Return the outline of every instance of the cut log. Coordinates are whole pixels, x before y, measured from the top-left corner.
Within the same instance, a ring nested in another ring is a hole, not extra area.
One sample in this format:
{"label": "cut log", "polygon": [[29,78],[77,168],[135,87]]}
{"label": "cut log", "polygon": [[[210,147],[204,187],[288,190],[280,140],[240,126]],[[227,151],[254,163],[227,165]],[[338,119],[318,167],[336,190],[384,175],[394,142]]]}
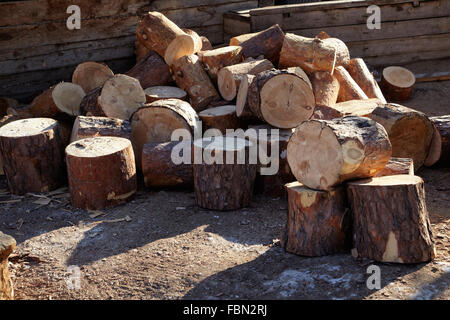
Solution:
{"label": "cut log", "polygon": [[174,61],[173,66],[172,65],[174,78],[178,86],[188,93],[192,107],[198,112],[204,110],[208,104],[215,100],[220,100],[220,97],[207,73],[203,68],[198,56],[194,55],[186,55]]}
{"label": "cut log", "polygon": [[204,131],[212,128],[220,130],[225,136],[227,129],[235,129],[239,128],[239,123],[238,119],[236,115],[236,105],[225,105],[222,106],[211,108],[204,110],[198,114],[203,126]]}
{"label": "cut log", "polygon": [[154,86],[163,86],[173,82],[172,75],[169,68],[162,58],[155,51],[151,51],[142,59],[131,69],[125,74],[129,76],[137,79],[140,83],[142,88],[145,89]]}
{"label": "cut log", "polygon": [[[187,150],[191,153],[192,141],[187,141],[164,142],[162,143],[156,142],[151,142],[144,145],[142,153],[142,170],[146,187],[170,187],[193,186],[193,172],[191,160],[191,154],[184,155],[184,151]],[[174,159],[172,153],[175,153],[176,159],[183,159],[185,156],[189,161],[186,163],[180,163]]]}
{"label": "cut log", "polygon": [[333,107],[316,105],[314,112],[311,118],[311,119],[324,120],[331,120],[336,118],[340,118],[344,116],[340,111]]}
{"label": "cut log", "polygon": [[194,39],[179,28],[176,24],[171,21],[161,13],[157,12],[148,12],[139,22],[136,31],[137,39],[145,46],[149,49],[155,51],[164,58],[165,61],[170,67],[174,61],[183,56],[193,54],[195,51],[195,44]]}
{"label": "cut log", "polygon": [[334,73],[336,77],[339,82],[338,102],[343,102],[351,100],[361,100],[368,99],[367,95],[364,92],[358,85],[343,66],[339,66],[335,68]]}
{"label": "cut log", "polygon": [[217,77],[217,82],[219,91],[221,95],[225,100],[229,101],[233,100],[236,96],[242,79],[245,74],[255,75],[261,72],[274,68],[273,64],[269,60],[265,59],[261,59],[259,60],[252,60],[237,64],[228,66],[223,68],[219,70]]}
{"label": "cut log", "polygon": [[28,108],[28,112],[34,117],[46,117],[53,118],[64,115],[77,116],[80,112],[80,104],[85,95],[85,93],[81,86],[66,82],[62,82],[48,89],[34,99]]}
{"label": "cut log", "polygon": [[3,168],[7,178],[9,188],[11,193],[20,195],[30,192],[47,192],[57,188],[64,182],[65,173],[64,164],[64,144],[60,128],[56,120],[48,118],[33,118],[14,121],[5,125],[0,128],[0,147],[3,164]]}
{"label": "cut log", "polygon": [[208,74],[215,84],[217,81],[218,72],[221,68],[240,63],[243,59],[242,56],[242,48],[239,46],[225,46],[227,47],[218,48],[213,50],[205,51],[201,56],[201,60]]}
{"label": "cut log", "polygon": [[[236,210],[248,206],[252,198],[253,189],[256,172],[256,164],[249,164],[248,154],[251,143],[243,139],[228,137],[214,137],[194,140],[194,153],[203,155],[201,162],[194,159],[193,171],[194,179],[195,198],[198,206],[212,210]],[[241,162],[238,161],[242,155]]]}
{"label": "cut log", "polygon": [[434,129],[430,119],[424,114],[415,110],[396,104],[388,103],[390,104],[381,104],[370,113],[370,118],[384,126],[389,136],[389,139],[392,145],[392,156],[402,158],[412,158],[414,162],[414,166],[416,171],[421,168],[428,154],[430,147]]}
{"label": "cut log", "polygon": [[347,214],[345,188],[340,186],[329,191],[319,191],[310,189],[297,182],[293,182],[285,185],[288,195],[288,210],[286,226],[281,236],[281,246],[288,252],[303,256],[322,256],[342,252],[347,248],[349,236],[350,224],[349,214]]}
{"label": "cut log", "polygon": [[101,92],[103,87],[99,87],[94,89],[87,93],[80,103],[80,114],[82,115],[93,116],[105,116],[105,115],[101,108],[99,104],[99,100]]}
{"label": "cut log", "polygon": [[87,138],[101,136],[109,136],[122,137],[127,139],[131,139],[131,125],[129,121],[114,118],[102,117],[92,117],[78,116],[75,121],[73,127],[71,134],[70,141],[71,142]]}
{"label": "cut log", "polygon": [[416,263],[427,262],[435,258],[435,251],[432,231],[426,207],[424,185],[423,180],[419,177],[412,175],[395,175],[350,182],[347,186],[348,198],[351,205],[353,217],[353,236],[356,258],[366,258],[382,262],[405,263]]}
{"label": "cut log", "polygon": [[432,140],[430,148],[427,156],[425,160],[424,165],[429,166],[433,166],[433,165],[446,167],[450,167],[450,114],[445,116],[438,116],[429,118],[432,122],[434,127],[434,131]]}
{"label": "cut log", "polygon": [[203,51],[212,50],[213,48],[211,44],[211,43],[208,38],[204,36],[200,36],[200,37],[202,41],[202,47],[201,51]]}
{"label": "cut log", "polygon": [[29,110],[30,105],[20,105],[13,107],[9,107],[7,110],[7,115],[14,115],[19,117],[22,119],[27,118],[31,118],[33,117]]}
{"label": "cut log", "polygon": [[137,63],[147,56],[151,51],[151,50],[144,46],[140,41],[136,40],[135,43],[135,51],[134,51],[136,58],[136,63]]}
{"label": "cut log", "polygon": [[359,100],[351,100],[343,102],[336,103],[333,107],[338,112],[342,114],[342,116],[352,116],[369,117],[372,112],[379,106],[384,104],[378,99],[372,98],[371,99]]}
{"label": "cut log", "polygon": [[315,101],[316,106],[322,106],[330,108],[336,104],[339,92],[340,86],[339,82],[335,75],[327,71],[318,71],[313,73],[312,80],[312,84]]}
{"label": "cut log", "polygon": [[414,169],[413,160],[410,158],[396,158],[392,157],[383,169],[376,174],[375,177],[380,177],[394,175],[405,174],[414,175]]}
{"label": "cut log", "polygon": [[194,53],[196,53],[202,51],[203,46],[203,42],[202,38],[198,35],[198,33],[193,30],[184,28],[180,29],[183,31],[190,36],[191,36],[194,42]]}
{"label": "cut log", "polygon": [[248,96],[249,97],[248,91],[251,84],[254,81],[255,77],[254,75],[244,74],[241,79],[238,91],[236,102],[236,114],[239,118],[248,119],[257,119],[257,118],[250,109]]}
{"label": "cut log", "polygon": [[16,242],[14,238],[10,236],[5,234],[0,231],[0,301],[5,300],[14,300],[14,288],[11,276],[9,271],[8,264],[8,258],[15,248]]}
{"label": "cut log", "polygon": [[72,77],[72,83],[77,84],[81,86],[85,93],[87,93],[94,89],[103,85],[110,77],[114,76],[113,72],[106,64],[95,62],[90,61],[79,64],[74,71]]}
{"label": "cut log", "polygon": [[141,164],[141,159],[142,149],[145,144],[151,142],[166,142],[171,141],[173,131],[177,129],[185,129],[187,133],[191,135],[191,139],[199,128],[199,119],[197,114],[188,102],[176,99],[163,99],[146,105],[135,112],[131,118],[132,138],[133,145],[138,166]]}
{"label": "cut log", "polygon": [[19,106],[19,104],[17,100],[10,98],[4,97],[0,97],[0,117],[2,117],[6,115],[7,114],[7,110],[11,108],[15,108]]}
{"label": "cut log", "polygon": [[386,130],[381,125],[370,119],[361,117],[346,117],[341,119],[325,120],[314,120],[306,121],[297,127],[288,144],[287,157],[292,172],[298,181],[310,188],[318,190],[328,190],[344,181],[359,178],[371,177],[384,168],[391,156],[391,147]]}
{"label": "cut log", "polygon": [[356,58],[350,60],[347,70],[352,78],[369,98],[376,98],[385,103],[387,102],[380,88],[373,75],[369,70],[367,66],[362,58]]}
{"label": "cut log", "polygon": [[132,146],[130,140],[119,137],[93,137],[76,141],[70,144],[66,149],[66,157],[67,169],[71,202],[74,207],[93,210],[105,208],[129,201],[134,197],[137,189],[135,160]]}
{"label": "cut log", "polygon": [[144,90],[144,91],[146,95],[146,102],[148,103],[152,103],[152,102],[164,99],[174,99],[187,100],[187,93],[183,90],[177,87],[165,86],[153,86],[155,87],[150,87]]}
{"label": "cut log", "polygon": [[316,71],[325,71],[332,72],[336,66],[347,66],[349,62],[350,57],[348,49],[344,43],[340,40],[335,38],[329,38],[323,39],[317,38],[308,38],[288,33],[284,36],[284,40],[280,55],[279,68],[296,67],[301,67],[307,74],[311,74]]}
{"label": "cut log", "polygon": [[310,118],[314,112],[315,101],[312,89],[304,80],[293,72],[288,70],[280,70],[272,69],[257,74],[249,86],[247,96],[248,104],[252,113],[260,119],[275,127],[282,128],[293,128],[300,124],[301,122]]}
{"label": "cut log", "polygon": [[407,69],[402,67],[394,66],[383,69],[380,85],[382,91],[386,97],[390,101],[404,101],[409,99],[413,91],[413,87],[415,83],[415,77],[413,73]]}
{"label": "cut log", "polygon": [[308,75],[299,67],[288,67],[287,70],[297,75],[298,76],[308,84],[311,89],[313,89],[312,83],[310,80]]}
{"label": "cut log", "polygon": [[245,59],[250,57],[257,58],[262,55],[276,65],[280,57],[280,53],[283,43],[284,37],[284,33],[277,23],[276,24],[262,31],[250,34],[246,34],[231,38],[229,44],[231,46],[242,46],[242,53]]}

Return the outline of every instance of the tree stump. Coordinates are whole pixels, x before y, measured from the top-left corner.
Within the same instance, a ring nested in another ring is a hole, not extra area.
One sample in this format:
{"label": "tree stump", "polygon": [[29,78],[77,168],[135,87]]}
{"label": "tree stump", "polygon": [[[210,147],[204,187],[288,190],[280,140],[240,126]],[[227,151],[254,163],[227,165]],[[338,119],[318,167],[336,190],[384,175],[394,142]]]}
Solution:
{"label": "tree stump", "polygon": [[353,237],[355,249],[355,256],[383,262],[408,263],[416,263],[427,262],[435,258],[435,250],[432,232],[425,201],[424,183],[420,177],[409,175],[395,175],[349,182],[347,186],[348,198],[351,205],[353,217]]}
{"label": "tree stump", "polygon": [[1,232],[0,233],[0,300],[14,300],[14,292],[13,283],[9,272],[8,263],[8,258],[15,248],[16,242],[14,238]]}
{"label": "tree stump", "polygon": [[414,167],[413,160],[410,158],[398,158],[392,157],[388,162],[384,168],[375,175],[375,177],[380,177],[394,175],[405,174],[414,175]]}
{"label": "tree stump", "polygon": [[215,84],[216,83],[219,70],[230,65],[234,65],[239,63],[243,61],[242,54],[242,48],[239,46],[227,46],[203,52],[201,56],[201,60],[208,74]]}
{"label": "tree stump", "polygon": [[[223,211],[228,210],[236,210],[248,206],[252,198],[253,189],[256,172],[256,164],[249,164],[248,154],[251,143],[243,139],[228,137],[213,137],[200,139],[194,141],[194,162],[193,169],[195,196],[197,205],[204,208]],[[202,161],[198,161],[196,154],[203,155]]]}
{"label": "tree stump", "polygon": [[94,137],[76,141],[70,144],[66,149],[66,159],[70,193],[71,197],[71,202],[74,207],[93,210],[110,207],[131,200],[135,195],[137,186],[136,177],[136,171],[134,155],[130,140],[119,137]]}
{"label": "tree stump", "polygon": [[380,85],[382,91],[388,100],[393,101],[404,101],[409,99],[413,91],[413,87],[415,83],[415,78],[414,74],[407,69],[402,67],[394,66],[383,69]]}
{"label": "tree stump", "polygon": [[314,120],[306,121],[297,127],[288,144],[287,157],[292,172],[298,181],[310,188],[318,190],[328,190],[344,181],[359,178],[371,177],[384,168],[391,156],[391,146],[386,131],[383,126],[370,119],[361,117],[346,117],[341,119],[325,120]]}
{"label": "tree stump", "polygon": [[165,86],[153,86],[155,87],[150,87],[144,90],[144,91],[146,95],[146,101],[147,103],[151,103],[158,100],[167,99],[174,99],[187,100],[187,93],[183,90],[177,87]]}
{"label": "tree stump", "polygon": [[81,86],[85,93],[87,93],[94,89],[103,85],[110,77],[114,76],[113,72],[106,64],[90,61],[79,64],[74,71],[72,77],[72,83],[77,84]]}
{"label": "tree stump", "polygon": [[423,165],[429,166],[433,166],[433,165],[446,167],[450,167],[450,114],[445,116],[438,116],[429,118],[432,122],[434,127],[434,131],[430,149]]}
{"label": "tree stump", "polygon": [[[146,187],[168,187],[193,186],[193,172],[191,158],[192,141],[175,141],[162,143],[156,142],[151,142],[144,145],[142,153],[142,170]],[[185,151],[189,151],[190,152],[185,154]]]}
{"label": "tree stump", "polygon": [[334,73],[336,77],[339,82],[339,90],[337,102],[343,102],[351,100],[361,100],[368,99],[367,95],[364,92],[354,80],[344,67],[339,66],[335,68]]}
{"label": "tree stump", "polygon": [[385,103],[387,102],[378,84],[362,58],[356,58],[350,60],[347,69],[350,75],[367,96],[369,98],[376,98]]}
{"label": "tree stump", "polygon": [[297,182],[293,182],[285,185],[288,195],[288,214],[286,226],[281,236],[281,246],[288,252],[303,256],[322,256],[341,252],[347,248],[349,238],[348,233],[350,225],[346,205],[345,189],[342,187],[338,187],[329,191],[319,191],[310,189]]}
{"label": "tree stump", "polygon": [[157,53],[153,51],[149,51],[141,60],[137,62],[135,66],[125,74],[138,80],[142,88],[145,89],[155,86],[163,86],[173,82],[172,75],[168,66],[162,58]]}
{"label": "tree stump", "polygon": [[56,120],[48,118],[30,118],[11,122],[0,128],[0,148],[2,156],[3,166],[11,193],[21,195],[30,192],[47,192],[57,188],[65,181],[64,154],[64,146],[61,130]]}
{"label": "tree stump", "polygon": [[233,105],[225,105],[222,106],[211,108],[204,110],[198,114],[201,121],[205,130],[212,128],[220,130],[224,136],[227,129],[235,129],[239,128],[239,123],[238,119],[236,115],[236,107]]}
{"label": "tree stump", "polygon": [[131,140],[131,125],[129,121],[114,118],[102,117],[92,117],[78,116],[75,121],[73,127],[71,134],[70,141],[71,142],[87,138],[99,136],[113,136],[125,138]]}

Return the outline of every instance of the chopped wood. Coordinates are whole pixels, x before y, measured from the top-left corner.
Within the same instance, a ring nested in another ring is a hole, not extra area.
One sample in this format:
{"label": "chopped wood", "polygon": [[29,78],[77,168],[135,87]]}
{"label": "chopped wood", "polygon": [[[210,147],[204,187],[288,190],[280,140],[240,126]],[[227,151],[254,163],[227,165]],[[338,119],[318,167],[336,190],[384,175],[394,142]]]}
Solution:
{"label": "chopped wood", "polygon": [[203,50],[203,42],[202,38],[198,35],[198,33],[193,30],[185,28],[182,28],[182,32],[183,31],[190,36],[191,36],[194,42],[194,54]]}
{"label": "chopped wood", "polygon": [[243,61],[242,52],[242,47],[238,46],[227,46],[211,50],[201,53],[201,60],[208,74],[215,84],[216,83],[219,70],[225,67],[239,63]]}
{"label": "chopped wood", "polygon": [[413,91],[413,87],[416,81],[414,74],[406,68],[397,66],[391,66],[384,69],[383,68],[380,86],[384,94],[388,100],[393,101],[404,101],[409,99]]}
{"label": "chopped wood", "polygon": [[89,92],[94,89],[103,85],[110,77],[114,76],[113,72],[106,64],[90,61],[79,64],[74,71],[72,77],[72,83],[77,84],[81,86],[85,93]]}
{"label": "chopped wood", "polygon": [[94,117],[78,116],[75,121],[73,127],[71,134],[70,141],[71,142],[91,137],[104,136],[111,136],[122,137],[127,139],[131,139],[131,125],[129,121],[115,118],[101,117]]}
{"label": "chopped wood", "polygon": [[367,96],[369,98],[377,98],[384,103],[386,103],[386,99],[385,99],[381,90],[373,75],[369,70],[367,66],[362,58],[356,58],[350,60],[347,69],[350,75],[353,79],[359,86]]}
{"label": "chopped wood", "polygon": [[239,123],[238,119],[236,115],[236,105],[225,105],[223,106],[215,107],[204,110],[198,114],[199,118],[201,119],[204,130],[213,128],[220,130],[225,136],[227,129],[236,129],[239,127]]}
{"label": "chopped wood", "polygon": [[151,103],[158,100],[167,99],[174,99],[187,100],[187,93],[183,90],[177,87],[165,86],[153,86],[155,87],[150,87],[144,90],[144,91],[146,95],[146,101],[147,103]]}
{"label": "chopped wood", "polygon": [[414,168],[413,159],[409,158],[399,158],[391,157],[391,158],[383,169],[376,174],[375,177],[379,177],[391,175],[405,174],[414,175]]}
{"label": "chopped wood", "polygon": [[142,88],[145,89],[149,87],[166,85],[172,82],[172,76],[169,68],[160,55],[153,51],[149,51],[143,58],[138,61],[136,65],[125,74],[129,76],[137,79],[140,83]]}
{"label": "chopped wood", "polygon": [[425,166],[433,166],[433,165],[445,167],[450,167],[450,114],[445,116],[438,116],[429,118],[433,125],[433,135],[429,151],[424,163]]}
{"label": "chopped wood", "polygon": [[344,67],[339,66],[335,68],[334,73],[336,77],[339,82],[339,90],[337,102],[343,102],[351,100],[361,100],[368,99],[368,97],[355,81]]}

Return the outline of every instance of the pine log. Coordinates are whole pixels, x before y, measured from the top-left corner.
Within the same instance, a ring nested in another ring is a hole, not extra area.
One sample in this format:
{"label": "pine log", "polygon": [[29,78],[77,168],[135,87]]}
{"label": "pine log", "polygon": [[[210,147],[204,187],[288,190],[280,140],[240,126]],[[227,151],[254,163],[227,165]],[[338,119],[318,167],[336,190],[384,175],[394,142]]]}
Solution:
{"label": "pine log", "polygon": [[[9,114],[7,115],[6,115],[0,119],[0,128],[9,123],[14,121],[24,119],[23,117],[17,115]],[[0,175],[4,175],[5,174],[3,168],[2,156],[0,152]],[[29,117],[24,117],[27,118]]]}
{"label": "pine log", "polygon": [[310,80],[308,75],[299,67],[288,67],[287,70],[297,75],[298,76],[308,84],[311,89],[313,89],[312,83]]}
{"label": "pine log", "polygon": [[312,84],[315,101],[316,106],[332,107],[336,104],[339,92],[340,86],[339,82],[335,75],[327,71],[318,71],[313,73],[312,80]]}
{"label": "pine log", "polygon": [[79,208],[94,210],[110,207],[131,200],[134,196],[137,189],[135,160],[132,146],[130,140],[119,137],[93,137],[76,141],[70,144],[66,149],[66,159],[70,193],[72,206]]}
{"label": "pine log", "polygon": [[450,114],[445,116],[438,116],[429,118],[432,122],[434,129],[433,136],[430,148],[427,156],[425,160],[424,165],[429,166],[433,166],[433,165],[446,167],[450,167]]}
{"label": "pine log", "polygon": [[364,92],[358,85],[343,66],[339,66],[335,68],[334,73],[339,83],[338,102],[343,102],[351,100],[361,100],[368,99],[367,95]]}
{"label": "pine log", "polygon": [[137,39],[147,48],[156,52],[163,57],[166,63],[171,66],[174,61],[183,56],[193,54],[195,51],[195,44],[194,39],[179,28],[176,24],[171,21],[161,13],[157,12],[148,12],[139,22],[136,31]]}
{"label": "pine log", "polygon": [[201,51],[203,51],[212,50],[213,48],[211,44],[211,43],[208,38],[204,36],[200,36],[200,37],[202,41],[202,47]]}
{"label": "pine log", "polygon": [[131,125],[129,121],[114,118],[102,117],[94,117],[78,116],[75,121],[73,127],[71,134],[70,141],[71,142],[87,138],[101,136],[109,136],[122,137],[127,139],[131,139]]}
{"label": "pine log", "polygon": [[215,100],[220,100],[220,97],[207,73],[203,68],[198,56],[194,55],[186,55],[174,61],[172,68],[175,81],[179,87],[188,93],[192,107],[198,112],[204,110],[208,104]]}
{"label": "pine log", "polygon": [[236,105],[225,105],[222,106],[206,109],[199,113],[198,115],[203,125],[203,130],[211,129],[211,128],[220,130],[223,135],[227,134],[226,133],[227,129],[235,129],[239,128],[239,123],[238,119],[236,115]]}
{"label": "pine log", "polygon": [[391,66],[383,69],[380,85],[381,89],[383,93],[389,101],[404,101],[409,99],[413,91],[413,87],[416,80],[414,74],[406,68],[395,66]]}
{"label": "pine log", "polygon": [[369,70],[367,66],[362,58],[355,58],[350,60],[347,69],[348,72],[353,79],[364,92],[368,98],[376,98],[385,103],[387,102],[380,88],[373,75]]}
{"label": "pine log", "polygon": [[147,56],[152,50],[149,49],[143,45],[140,41],[136,40],[135,43],[135,51],[134,51],[136,58],[136,63],[137,63]]}
{"label": "pine log", "polygon": [[174,99],[187,100],[187,93],[183,90],[177,87],[165,86],[153,86],[155,87],[150,87],[144,90],[144,91],[146,95],[146,101],[147,103],[151,103],[158,100],[167,99]]}
{"label": "pine log", "polygon": [[410,158],[399,158],[391,157],[391,158],[384,168],[375,175],[375,177],[380,177],[394,175],[405,174],[414,175],[414,167],[413,160]]}
{"label": "pine log", "polygon": [[[191,186],[193,185],[193,172],[191,160],[191,155],[192,141],[186,141],[162,142],[164,143],[154,142],[146,143],[143,148],[142,155],[142,163],[141,163],[146,187],[168,187]],[[182,159],[186,156],[188,159],[188,163],[179,163],[173,159],[172,153],[175,153],[176,157]],[[184,152],[189,149],[189,154],[185,156]]]}
{"label": "pine log", "polygon": [[239,46],[228,46],[206,51],[201,55],[201,60],[208,74],[215,84],[216,83],[219,70],[225,67],[237,64],[243,61],[242,54],[242,48]]}
{"label": "pine log", "polygon": [[372,112],[379,106],[384,104],[380,100],[375,98],[360,100],[351,100],[337,103],[332,107],[343,116],[352,116],[369,117]]}
{"label": "pine log", "polygon": [[169,68],[162,58],[155,51],[151,51],[142,59],[131,69],[125,74],[129,76],[135,78],[139,81],[142,88],[146,89],[153,86],[163,86],[168,84],[173,81],[171,72]]}
{"label": "pine log", "polygon": [[246,119],[258,119],[253,113],[250,108],[249,103],[249,88],[251,84],[254,80],[256,76],[249,74],[244,74],[241,79],[237,95],[236,102],[236,114],[239,118]]}
{"label": "pine log", "polygon": [[257,58],[262,55],[276,65],[280,57],[280,53],[283,43],[284,37],[284,33],[277,23],[276,24],[262,31],[250,34],[247,34],[231,38],[229,44],[231,46],[241,46],[243,56],[245,59],[250,57]]}
{"label": "pine log", "polygon": [[265,59],[261,59],[259,60],[248,60],[244,62],[237,64],[231,65],[223,68],[219,70],[217,77],[217,82],[219,91],[221,95],[225,100],[229,101],[233,100],[236,96],[242,79],[245,74],[255,75],[261,72],[274,68],[273,64],[269,60]]}
{"label": "pine log", "polygon": [[193,30],[185,28],[182,28],[181,30],[190,36],[191,36],[194,42],[194,52],[192,53],[196,53],[202,51],[203,46],[203,42],[202,38],[198,35],[198,33]]}
{"label": "pine log", "polygon": [[420,177],[412,175],[395,175],[350,182],[347,186],[348,198],[351,205],[353,220],[353,238],[355,247],[353,251],[358,258],[366,258],[382,262],[405,263],[416,263],[427,262],[435,258],[435,250],[432,232],[425,201],[424,183]]}
{"label": "pine log", "polygon": [[[256,172],[256,164],[249,164],[248,154],[251,143],[243,139],[227,137],[213,137],[200,139],[194,141],[194,162],[193,169],[195,196],[196,202],[198,206],[212,210],[236,210],[248,206],[252,198],[253,189]],[[195,160],[195,153],[203,155],[202,161]],[[240,155],[243,155],[240,163],[239,161]]]}
{"label": "pine log", "polygon": [[309,119],[313,113],[315,104],[313,92],[310,86],[300,77],[293,72],[288,70],[281,70],[271,69],[257,74],[249,86],[247,95],[248,105],[253,114],[260,119],[275,127],[282,128],[294,128],[303,121]]}
{"label": "pine log", "polygon": [[110,77],[114,76],[113,72],[106,64],[90,61],[79,64],[74,71],[72,77],[72,83],[77,84],[81,86],[85,93],[87,93],[94,89],[103,85]]}
{"label": "pine log", "polygon": [[310,188],[318,190],[327,190],[347,180],[359,178],[371,177],[384,168],[391,156],[391,146],[386,131],[383,126],[370,119],[361,117],[345,117],[340,119],[326,120],[314,120],[306,121],[297,127],[288,144],[287,157],[292,172],[298,181]]}
{"label": "pine log", "polygon": [[10,255],[14,250],[16,246],[16,242],[14,238],[10,236],[5,234],[0,231],[0,301],[5,300],[14,300],[14,288],[12,279],[9,271],[8,264],[8,259]]}
{"label": "pine log", "polygon": [[30,118],[11,122],[0,128],[0,148],[3,164],[3,168],[7,178],[9,188],[11,193],[20,195],[30,192],[47,192],[57,188],[64,182],[64,145],[61,130],[56,120],[48,118]]}
{"label": "pine log", "polygon": [[345,189],[341,186],[329,191],[319,191],[310,189],[298,182],[293,182],[285,185],[288,195],[288,213],[286,226],[281,236],[281,246],[288,252],[303,256],[322,256],[341,252],[347,248],[349,238],[349,215],[346,208],[346,200]]}

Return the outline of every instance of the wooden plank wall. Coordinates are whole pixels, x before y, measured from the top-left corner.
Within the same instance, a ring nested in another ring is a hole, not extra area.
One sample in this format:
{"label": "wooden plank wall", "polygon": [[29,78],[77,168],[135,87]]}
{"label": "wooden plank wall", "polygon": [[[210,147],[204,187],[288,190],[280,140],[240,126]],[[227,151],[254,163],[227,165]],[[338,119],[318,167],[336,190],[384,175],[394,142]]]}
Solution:
{"label": "wooden plank wall", "polygon": [[[148,11],[160,11],[181,27],[190,28],[208,37],[213,44],[223,43],[223,14],[228,11],[258,8],[258,0],[155,0],[151,1],[135,0],[73,0],[69,2],[62,0],[25,0],[0,2],[0,96],[8,96],[27,102],[43,90],[60,81],[70,81],[72,73],[76,65],[84,61],[102,61],[108,64],[116,73],[125,71],[132,67],[135,61],[134,52],[135,30],[139,15]],[[67,30],[66,19],[70,16],[65,11],[69,5],[78,5],[81,9],[81,30]]]}

